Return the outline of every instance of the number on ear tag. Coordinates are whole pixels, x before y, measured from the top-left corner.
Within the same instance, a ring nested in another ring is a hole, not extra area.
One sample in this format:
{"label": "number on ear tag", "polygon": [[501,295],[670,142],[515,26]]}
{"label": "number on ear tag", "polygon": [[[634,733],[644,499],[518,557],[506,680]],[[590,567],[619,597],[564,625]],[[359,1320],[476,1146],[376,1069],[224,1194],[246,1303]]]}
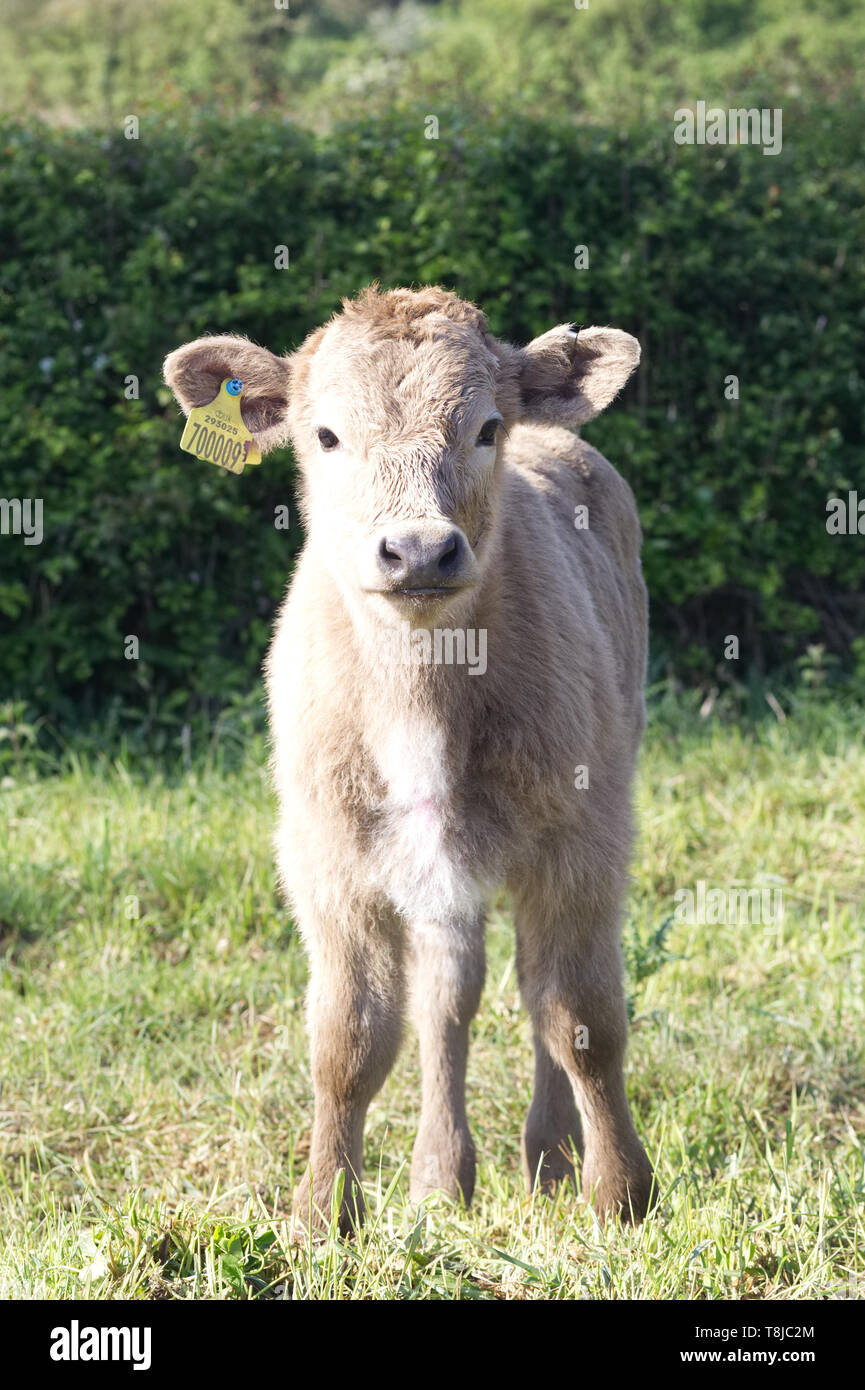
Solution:
{"label": "number on ear tag", "polygon": [[261,463],[261,455],[243,420],[240,407],[243,383],[236,379],[225,379],[216,398],[207,405],[194,408],[190,411],[179,446],[201,460],[211,462],[236,475],[242,473],[246,465],[257,465]]}

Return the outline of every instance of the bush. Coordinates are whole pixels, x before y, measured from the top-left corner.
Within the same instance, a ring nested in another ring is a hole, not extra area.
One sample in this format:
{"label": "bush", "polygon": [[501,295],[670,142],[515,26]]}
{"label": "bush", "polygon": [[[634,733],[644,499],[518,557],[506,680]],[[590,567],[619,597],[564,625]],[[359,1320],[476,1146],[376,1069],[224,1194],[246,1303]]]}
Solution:
{"label": "bush", "polygon": [[[426,140],[422,115],[406,112],[317,136],[263,116],[145,124],[138,139],[10,124],[0,127],[0,224],[6,255],[0,271],[3,497],[43,498],[45,541],[27,547],[20,536],[0,535],[0,697],[21,700],[62,723],[103,715],[109,701],[159,708],[165,719],[213,709],[251,684],[301,538],[292,501],[292,456],[285,450],[237,479],[178,451],[181,419],[160,378],[164,353],[198,333],[243,332],[279,351],[291,347],[366,282],[444,284],[482,304],[496,333],[522,342],[562,320],[616,324],[638,335],[644,362],[622,401],[585,431],[632,482],[640,503],[658,663],[704,677],[722,663],[725,634],[741,637],[741,668],[792,662],[810,643],[845,657],[865,615],[865,537],[826,534],[826,499],[865,485],[862,473],[865,169],[861,160],[865,106],[847,105],[785,118],[783,153],[766,158],[758,147],[676,147],[671,128],[618,133],[517,119],[465,124],[440,112],[440,139]],[[291,505],[291,530],[275,529],[274,508]],[[289,246],[290,270],[274,270],[274,247]],[[124,638],[140,639],[140,661],[124,659]],[[589,247],[590,269],[573,268],[578,243]],[[739,401],[725,400],[725,379],[739,377]],[[125,399],[131,376],[138,378],[140,399]]]}

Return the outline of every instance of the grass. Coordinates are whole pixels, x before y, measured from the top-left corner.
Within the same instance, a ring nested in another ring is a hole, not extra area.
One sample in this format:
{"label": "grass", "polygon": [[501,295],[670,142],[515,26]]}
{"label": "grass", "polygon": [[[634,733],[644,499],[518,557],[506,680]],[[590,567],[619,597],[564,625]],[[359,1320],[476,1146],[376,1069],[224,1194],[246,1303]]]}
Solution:
{"label": "grass", "polygon": [[[720,701],[704,719],[691,695],[659,702],[648,735],[639,788],[640,835],[626,935],[633,1017],[627,1081],[636,1119],[660,1180],[660,1208],[641,1229],[599,1228],[590,1210],[567,1189],[554,1202],[527,1196],[518,1171],[518,1136],[530,1089],[530,1036],[519,1003],[506,903],[491,914],[487,987],[474,1028],[469,1074],[470,1113],[479,1155],[478,1189],[470,1213],[438,1198],[419,1212],[408,1203],[407,1166],[418,1106],[418,1060],[412,1038],[369,1114],[365,1145],[371,1224],[357,1239],[292,1246],[286,1238],[290,1189],[304,1163],[311,1119],[310,1077],[303,1021],[304,957],[287,913],[275,896],[269,844],[273,811],[258,738],[239,767],[200,757],[189,768],[68,753],[49,776],[21,750],[1,786],[4,858],[0,871],[0,1050],[5,1061],[0,1111],[0,1298],[311,1299],[785,1299],[862,1297],[865,1292],[865,1038],[863,992],[865,789],[861,710],[805,696],[788,703],[787,721],[731,722]],[[690,925],[676,919],[674,893],[702,879],[710,886],[781,886],[785,911],[781,924]]]}

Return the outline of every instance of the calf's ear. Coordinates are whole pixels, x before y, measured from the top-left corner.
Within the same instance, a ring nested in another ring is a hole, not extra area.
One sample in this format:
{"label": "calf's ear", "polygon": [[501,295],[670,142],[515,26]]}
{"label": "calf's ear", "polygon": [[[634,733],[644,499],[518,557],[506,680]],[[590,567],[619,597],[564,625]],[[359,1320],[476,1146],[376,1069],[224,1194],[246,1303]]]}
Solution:
{"label": "calf's ear", "polygon": [[262,455],[288,441],[289,435],[287,421],[290,374],[290,362],[240,336],[222,335],[199,338],[180,347],[166,357],[163,368],[164,378],[186,415],[195,407],[205,405],[215,399],[222,383],[227,377],[242,380],[241,411],[243,419]]}
{"label": "calf's ear", "polygon": [[601,327],[578,328],[572,324],[562,324],[532,341],[520,353],[519,376],[523,405],[522,418],[528,421],[574,427],[596,416],[611,402],[627,381],[640,359],[640,347],[637,340],[623,331]]}

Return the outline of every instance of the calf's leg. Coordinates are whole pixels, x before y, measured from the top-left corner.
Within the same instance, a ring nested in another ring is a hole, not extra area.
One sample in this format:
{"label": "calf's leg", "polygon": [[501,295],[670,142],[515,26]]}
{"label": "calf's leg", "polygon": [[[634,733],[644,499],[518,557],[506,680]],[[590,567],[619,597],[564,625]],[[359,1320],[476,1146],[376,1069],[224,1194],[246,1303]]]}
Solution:
{"label": "calf's leg", "polygon": [[625,1091],[624,1068],[627,1023],[618,935],[617,904],[600,907],[596,899],[593,912],[577,902],[568,912],[559,905],[551,909],[548,896],[523,894],[518,913],[518,971],[523,996],[531,1014],[540,1060],[536,1065],[536,1088],[525,1130],[524,1153],[529,1181],[533,1183],[539,1162],[543,1181],[545,1164],[552,1179],[567,1175],[561,1160],[545,1157],[578,1140],[560,1073],[566,1077],[583,1118],[582,1191],[600,1217],[620,1213],[623,1220],[641,1221],[650,1206],[653,1186],[652,1168],[634,1129]]}
{"label": "calf's leg", "polygon": [[475,1183],[475,1151],[468,1125],[465,1103],[465,1085],[469,1024],[477,1011],[485,973],[483,918],[463,924],[444,927],[434,923],[413,923],[411,931],[412,1012],[419,1033],[422,1073],[422,1107],[419,1129],[412,1156],[410,1188],[412,1201],[418,1202],[437,1189],[470,1203]]}
{"label": "calf's leg", "polygon": [[402,933],[393,919],[369,907],[329,932],[320,922],[313,931],[304,923],[311,969],[307,1003],[315,1109],[309,1165],[294,1197],[294,1215],[301,1221],[324,1227],[329,1223],[332,1192],[337,1171],[344,1170],[345,1182],[339,1214],[340,1231],[348,1233],[365,1212],[361,1187],[364,1123],[368,1105],[389,1074],[400,1045],[404,996]]}
{"label": "calf's leg", "polygon": [[552,1058],[540,1033],[535,1029],[533,1037],[535,1068],[532,1100],[522,1135],[522,1156],[524,1173],[530,1186],[537,1186],[551,1194],[561,1181],[568,1179],[577,1189],[572,1154],[574,1148],[581,1156],[583,1151],[582,1131],[570,1077]]}

